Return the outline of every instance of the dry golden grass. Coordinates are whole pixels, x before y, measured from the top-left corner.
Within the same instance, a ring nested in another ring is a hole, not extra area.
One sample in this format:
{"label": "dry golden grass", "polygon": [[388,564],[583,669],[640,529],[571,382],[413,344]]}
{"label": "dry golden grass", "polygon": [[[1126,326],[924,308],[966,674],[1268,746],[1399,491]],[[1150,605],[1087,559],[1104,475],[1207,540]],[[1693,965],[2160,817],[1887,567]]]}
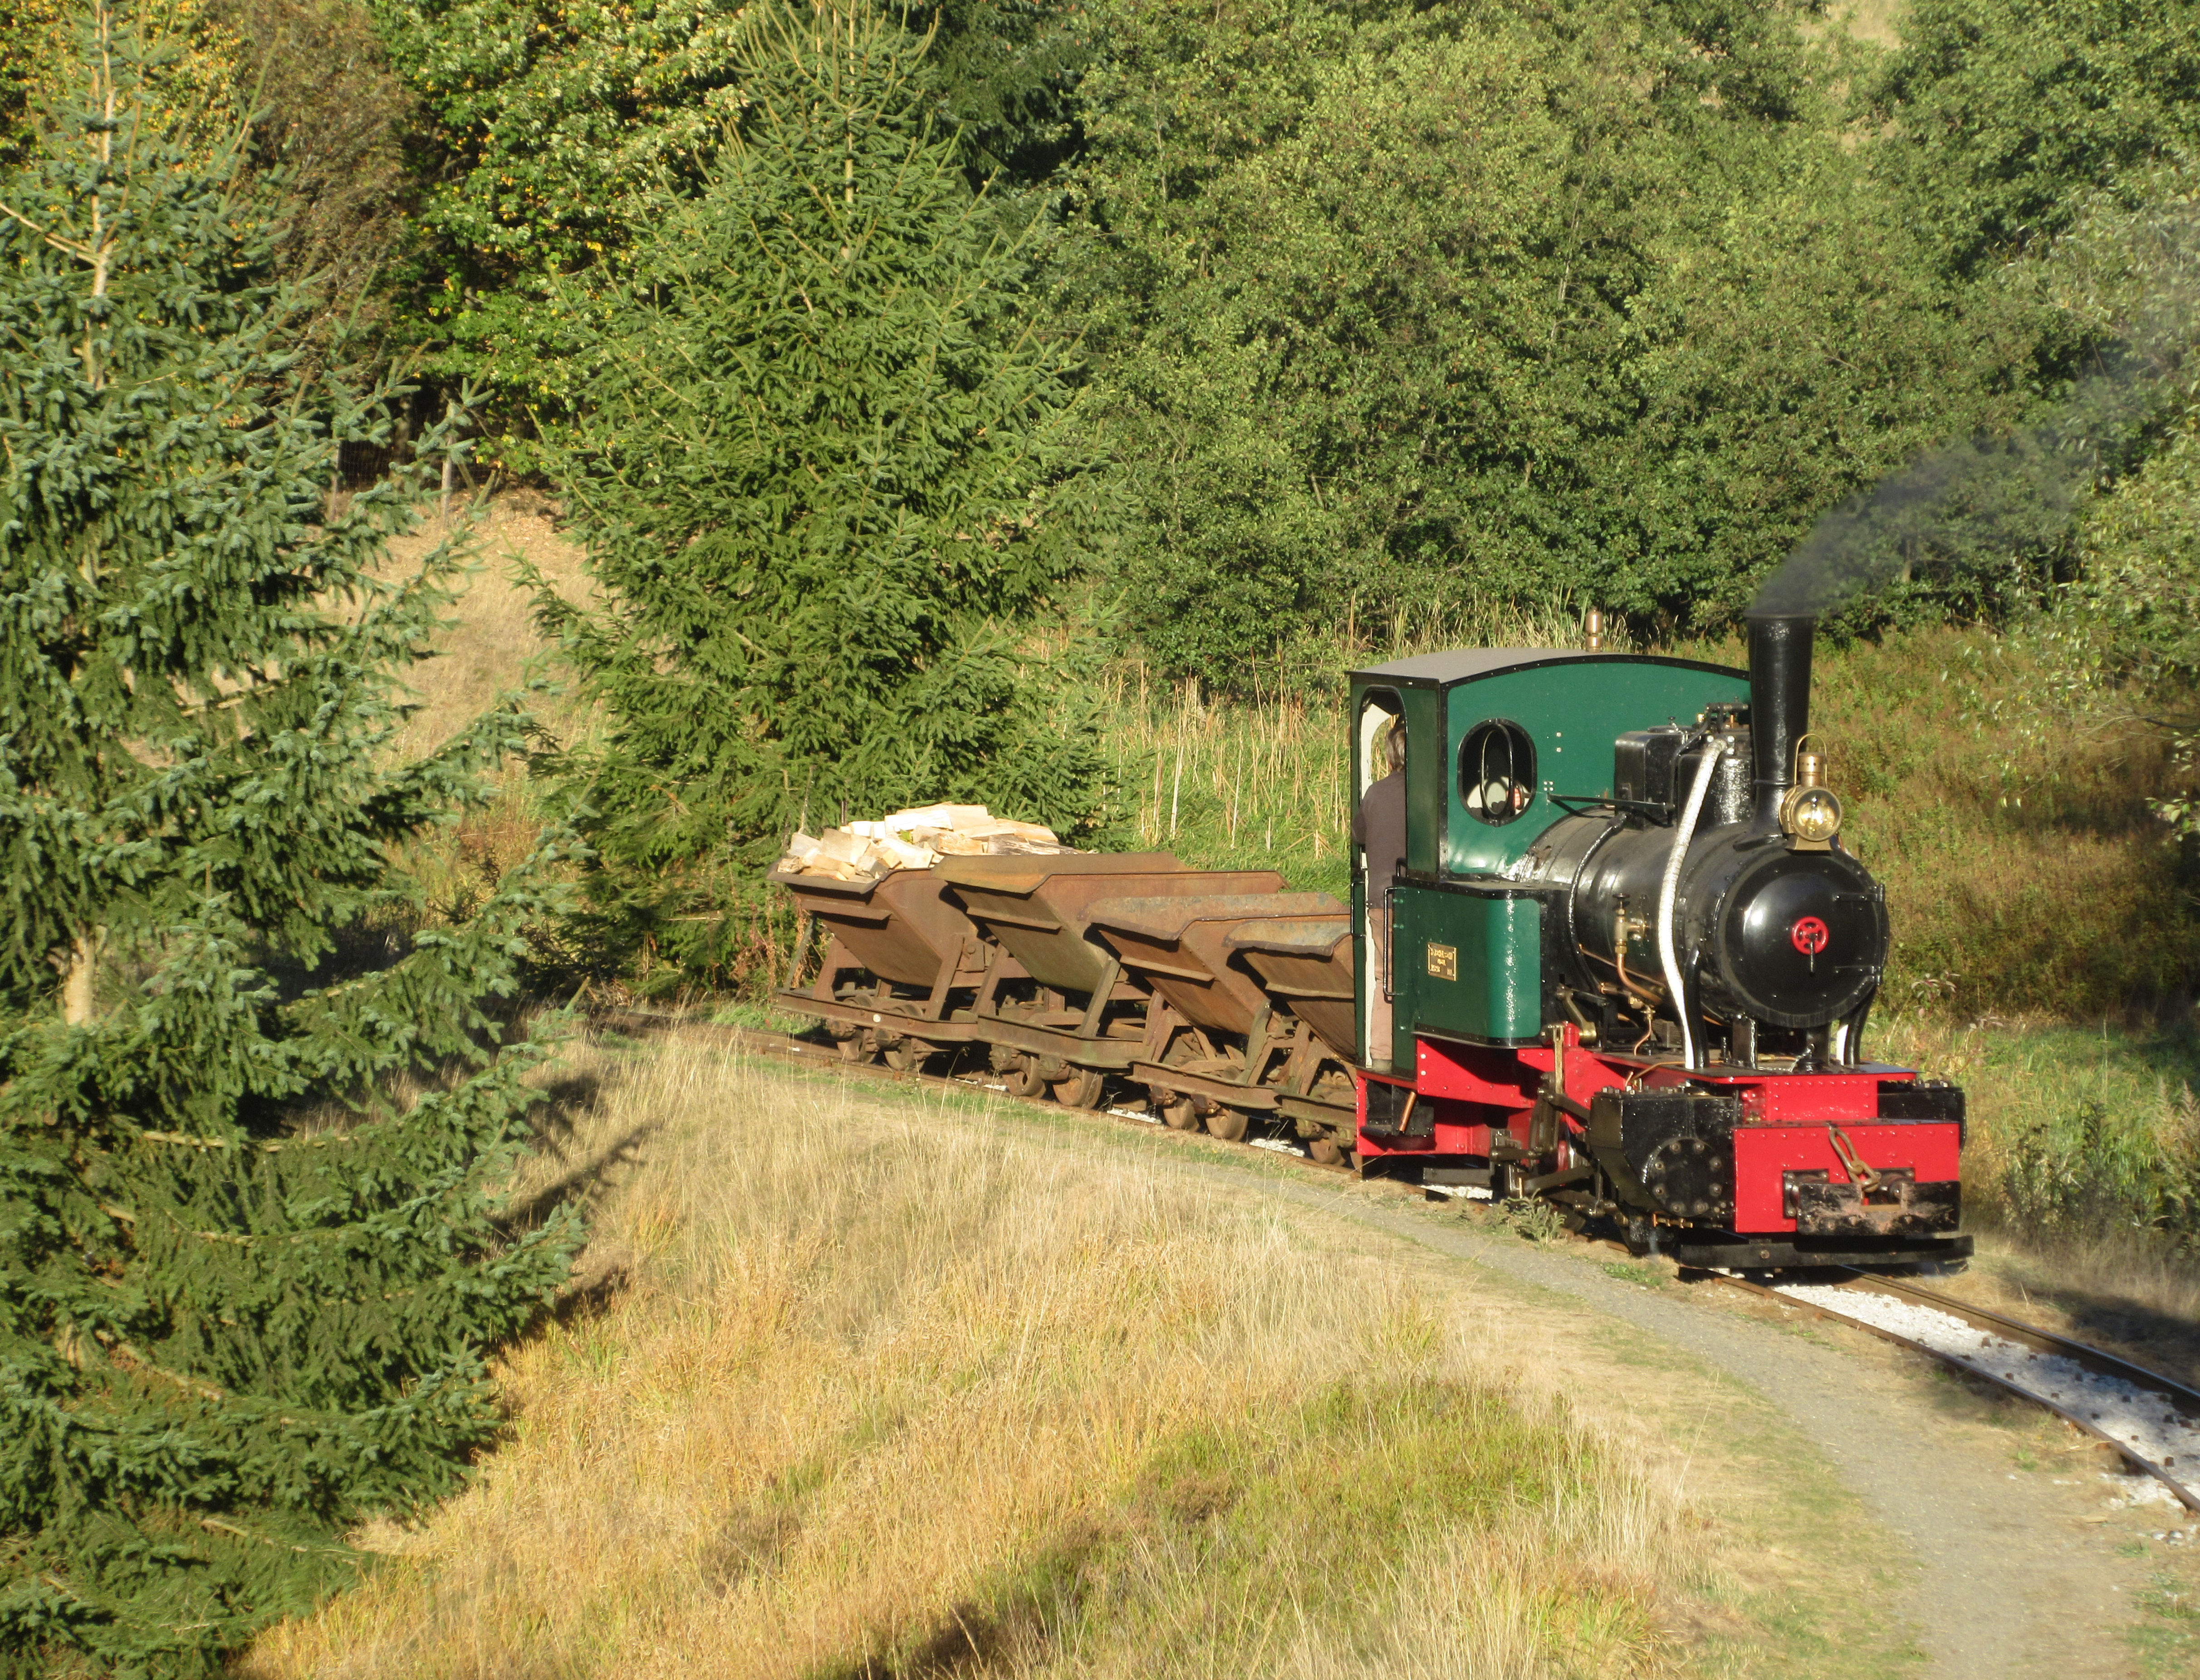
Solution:
{"label": "dry golden grass", "polygon": [[539,1180],[594,1183],[596,1237],[585,1261],[600,1308],[570,1312],[504,1360],[514,1431],[470,1491],[411,1528],[380,1524],[363,1541],[389,1557],[360,1588],[262,1637],[239,1667],[249,1677],[1011,1674],[1624,1675],[1664,1671],[1717,1561],[1680,1487],[1716,1466],[1636,1419],[1586,1414],[1561,1391],[1600,1386],[1535,1322],[1388,1238],[1205,1185],[1154,1151],[977,1113],[969,1097],[886,1092],[710,1052],[677,1049],[586,1054],[556,1150],[535,1162]]}
{"label": "dry golden grass", "polygon": [[[534,627],[530,597],[513,582],[513,564],[522,558],[537,566],[561,593],[579,600],[588,593],[583,551],[560,532],[554,505],[531,492],[509,491],[482,503],[469,528],[463,506],[454,507],[451,529],[465,536],[475,570],[453,612],[451,627],[436,641],[435,657],[412,672],[410,682],[421,707],[409,717],[395,746],[401,755],[411,758],[431,751],[507,693],[535,676],[555,679],[548,658],[553,645]],[[390,571],[403,573],[444,537],[446,527],[432,512],[418,530],[390,544]],[[570,725],[575,715],[560,697],[552,694],[536,706],[552,725]]]}
{"label": "dry golden grass", "polygon": [[[448,527],[432,510],[417,530],[391,543],[385,573],[405,576],[450,533],[462,543],[470,573],[428,659],[406,673],[414,709],[398,729],[390,750],[400,761],[424,758],[507,695],[535,683],[525,703],[541,728],[567,742],[588,732],[593,717],[568,691],[551,642],[535,628],[531,595],[515,581],[515,567],[523,559],[535,565],[562,595],[582,600],[592,592],[582,549],[562,534],[554,504],[530,491],[508,490],[471,508],[455,503]],[[409,863],[426,887],[432,916],[459,920],[503,873],[533,851],[546,815],[524,764],[513,763],[500,770],[489,802],[420,837],[409,849]]]}
{"label": "dry golden grass", "polygon": [[1839,0],[1828,11],[1829,21],[1856,39],[1891,51],[1901,45],[1900,30],[1909,10],[1908,0]]}

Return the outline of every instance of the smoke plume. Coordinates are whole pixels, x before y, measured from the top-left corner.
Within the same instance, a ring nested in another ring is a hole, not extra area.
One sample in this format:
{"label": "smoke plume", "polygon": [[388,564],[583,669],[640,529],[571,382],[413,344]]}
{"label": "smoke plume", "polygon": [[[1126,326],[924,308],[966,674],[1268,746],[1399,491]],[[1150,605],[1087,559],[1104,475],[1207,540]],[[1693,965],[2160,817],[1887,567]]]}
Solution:
{"label": "smoke plume", "polygon": [[1750,612],[1824,614],[1924,569],[1963,568],[1983,583],[1996,569],[2006,573],[2056,547],[2068,535],[2074,507],[2162,407],[2191,345],[2200,284],[2200,220],[2190,182],[2164,180],[2162,192],[2141,210],[2101,214],[2081,225],[2055,252],[2053,273],[2066,307],[2103,328],[2111,342],[2087,377],[2041,423],[2022,431],[1975,438],[1935,449],[1831,510],[1762,585]]}
{"label": "smoke plume", "polygon": [[2131,372],[2090,378],[2044,424],[2000,436],[1982,436],[1928,453],[1829,512],[1763,584],[1750,612],[1822,614],[1938,563],[2010,564],[2051,547],[2068,531],[2074,505],[2103,471],[2103,452],[2132,430],[2149,409],[2159,378]]}

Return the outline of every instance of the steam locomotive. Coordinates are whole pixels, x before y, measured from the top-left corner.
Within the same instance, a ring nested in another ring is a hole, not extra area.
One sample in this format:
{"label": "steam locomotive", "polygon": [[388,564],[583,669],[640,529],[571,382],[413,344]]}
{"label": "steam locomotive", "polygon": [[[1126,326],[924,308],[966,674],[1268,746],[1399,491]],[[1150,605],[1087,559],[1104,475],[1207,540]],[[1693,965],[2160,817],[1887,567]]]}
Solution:
{"label": "steam locomotive", "polygon": [[958,858],[863,883],[775,873],[827,940],[813,980],[779,992],[781,1004],[821,1021],[847,1057],[914,1068],[937,1056],[980,1054],[1010,1091],[1093,1108],[1127,1087],[1170,1126],[1298,1145],[1319,1160],[1472,1197],[1548,1199],[1577,1228],[1598,1225],[1685,1264],[1761,1270],[1826,1265],[1909,1265],[1960,1258],[1962,1090],[1864,1058],[1863,1038],[1890,947],[1884,890],[1840,840],[1844,812],[1807,731],[1813,624],[1806,616],[1751,617],[1748,669],[1587,648],[1456,651],[1406,659],[1350,673],[1351,773],[1364,797],[1402,729],[1403,857],[1372,872],[1357,852],[1351,903],[1286,888],[1273,872],[1197,872],[1167,853]]}

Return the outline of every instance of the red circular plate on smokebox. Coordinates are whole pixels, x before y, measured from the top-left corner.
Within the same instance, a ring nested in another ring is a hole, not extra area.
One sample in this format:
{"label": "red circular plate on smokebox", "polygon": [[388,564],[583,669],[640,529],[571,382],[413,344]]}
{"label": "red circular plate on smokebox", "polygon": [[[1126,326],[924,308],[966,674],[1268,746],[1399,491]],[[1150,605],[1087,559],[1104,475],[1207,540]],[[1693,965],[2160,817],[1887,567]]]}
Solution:
{"label": "red circular plate on smokebox", "polygon": [[1790,930],[1791,942],[1798,951],[1808,956],[1815,956],[1823,951],[1829,942],[1829,928],[1824,921],[1815,916],[1806,916],[1798,919]]}

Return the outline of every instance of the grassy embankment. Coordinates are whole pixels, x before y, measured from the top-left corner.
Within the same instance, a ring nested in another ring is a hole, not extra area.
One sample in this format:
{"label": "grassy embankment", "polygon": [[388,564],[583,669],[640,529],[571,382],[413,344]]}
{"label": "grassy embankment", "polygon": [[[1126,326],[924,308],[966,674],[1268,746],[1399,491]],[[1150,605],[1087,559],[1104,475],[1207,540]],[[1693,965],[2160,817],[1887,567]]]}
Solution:
{"label": "grassy embankment", "polygon": [[846,1677],[930,1674],[1536,1676],[1899,1672],[1899,1636],[1852,1608],[1884,1597],[1900,1555],[1763,1402],[1587,1311],[1319,1210],[1273,1202],[1197,1172],[1208,1156],[1262,1173],[1271,1163],[1197,1139],[758,1063],[703,1048],[612,1042],[576,1051],[536,1182],[592,1197],[594,1291],[501,1361],[514,1431],[471,1490],[409,1527],[377,1524],[361,1537],[386,1560],[361,1587],[263,1636],[239,1668],[251,1677],[639,1674]]}
{"label": "grassy embankment", "polygon": [[[1182,1138],[1112,1147],[1086,1123],[979,1113],[966,1098],[863,1097],[717,1059],[627,1047],[582,1057],[538,1174],[595,1197],[594,1291],[504,1361],[516,1432],[471,1492],[408,1529],[383,1525],[366,1537],[390,1557],[364,1588],[260,1642],[246,1673],[447,1674],[679,1670],[828,1675],[966,1671],[1589,1673],[1844,1667],[1834,1607],[1872,1591],[1827,1484],[1769,1490],[1763,1420],[1708,1442],[1654,1396],[1688,1390],[1607,1367],[1608,1328],[1566,1336],[1493,1297],[1489,1285],[1321,1218],[1276,1219],[1165,1170]],[[1981,1184],[2018,1186],[2045,1162],[2121,1163],[2110,1189],[2156,1186],[2192,1114],[2183,1039],[2012,1021],[2065,971],[2089,1005],[2162,960],[2174,899],[2131,790],[2133,758],[2108,735],[2052,744],[2027,737],[2020,653],[1983,635],[1945,631],[1828,657],[1819,706],[1868,857],[1889,880],[1905,940],[1889,1042],[1971,1086]],[[1278,700],[1213,707],[1139,687],[1134,666],[1116,674],[1125,800],[1115,845],[1167,846],[1200,864],[1271,860],[1300,885],[1342,885],[1343,720],[1334,705]],[[1996,1288],[2060,1287],[2071,1318],[2127,1344],[2190,1324],[2200,1285],[2159,1239],[2101,1234],[2132,1214],[2088,1180],[1981,1268]],[[413,736],[424,741],[512,680],[535,642],[496,567],[509,541],[576,586],[576,560],[541,514],[506,503]],[[502,805],[460,826],[440,852],[453,892],[524,843],[531,803],[516,781]],[[1734,1566],[1775,1531],[1800,1573],[1753,1599]],[[1996,968],[1980,919],[2017,931],[2022,963]]]}

